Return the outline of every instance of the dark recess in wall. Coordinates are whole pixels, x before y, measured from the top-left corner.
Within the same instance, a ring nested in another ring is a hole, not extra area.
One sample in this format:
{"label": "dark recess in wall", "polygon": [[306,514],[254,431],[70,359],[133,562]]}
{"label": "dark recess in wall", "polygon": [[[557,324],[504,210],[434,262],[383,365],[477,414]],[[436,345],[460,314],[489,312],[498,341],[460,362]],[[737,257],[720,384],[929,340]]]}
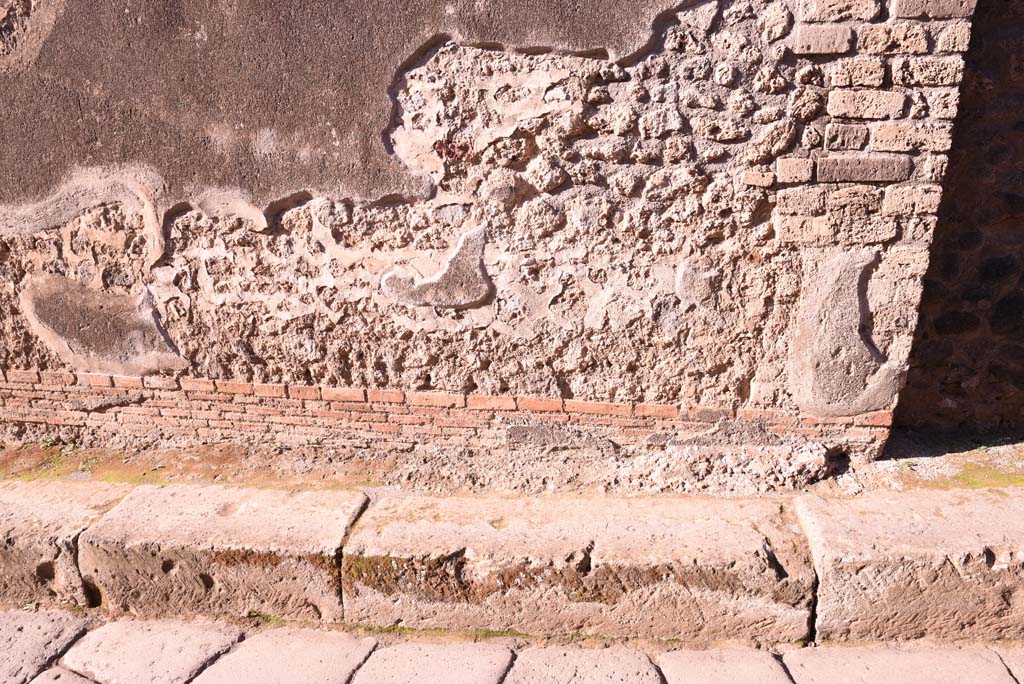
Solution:
{"label": "dark recess in wall", "polygon": [[902,393],[896,417],[897,426],[931,432],[952,432],[991,439],[1024,434],[1024,3],[1019,0],[979,0],[961,99],[961,107],[923,299],[907,384]]}

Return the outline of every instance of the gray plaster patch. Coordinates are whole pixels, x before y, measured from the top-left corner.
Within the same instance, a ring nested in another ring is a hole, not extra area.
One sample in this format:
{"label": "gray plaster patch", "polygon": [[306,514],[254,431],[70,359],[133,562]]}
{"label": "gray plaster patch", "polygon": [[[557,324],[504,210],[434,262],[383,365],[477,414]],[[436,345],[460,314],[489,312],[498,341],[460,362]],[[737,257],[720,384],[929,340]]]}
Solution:
{"label": "gray plaster patch", "polygon": [[441,308],[466,309],[483,305],[492,296],[494,287],[489,278],[483,263],[484,249],[486,242],[486,229],[482,227],[467,231],[461,236],[455,249],[440,272],[431,278],[419,279],[393,272],[386,274],[382,280],[382,288],[385,294],[404,304],[411,306],[431,306]]}
{"label": "gray plaster patch", "polygon": [[137,296],[99,291],[82,285],[76,281],[59,275],[37,274],[29,277],[22,290],[20,301],[22,310],[31,328],[64,362],[80,371],[100,372],[127,375],[145,375],[188,368],[188,364],[178,353],[160,326],[148,291],[144,290]]}

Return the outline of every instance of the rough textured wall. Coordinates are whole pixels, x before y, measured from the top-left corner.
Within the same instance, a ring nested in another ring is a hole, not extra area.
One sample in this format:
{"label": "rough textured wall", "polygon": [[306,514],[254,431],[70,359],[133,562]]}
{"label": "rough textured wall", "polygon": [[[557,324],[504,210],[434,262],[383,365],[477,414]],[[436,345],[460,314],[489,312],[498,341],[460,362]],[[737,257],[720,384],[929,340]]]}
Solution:
{"label": "rough textured wall", "polygon": [[976,13],[974,35],[966,66],[962,111],[957,126],[943,205],[936,230],[932,263],[926,278],[918,336],[915,342],[907,386],[901,395],[899,421],[902,425],[931,430],[959,429],[977,433],[1019,432],[1024,429],[1024,264],[1024,63],[1024,4],[1011,0],[980,0]]}
{"label": "rough textured wall", "polygon": [[[853,425],[857,415],[891,410],[905,370],[950,141],[973,5],[965,0],[711,0],[685,4],[670,15],[644,3],[594,3],[572,12],[553,2],[528,11],[512,1],[483,11],[474,3],[418,7],[416,18],[380,20],[392,8],[349,8],[368,26],[340,41],[323,22],[287,50],[253,55],[255,7],[176,4],[173,10],[89,8],[67,1],[51,27],[17,29],[1,85],[15,95],[1,122],[20,142],[0,163],[4,184],[0,366],[137,375],[180,373],[216,379],[670,404],[790,416],[789,424],[705,435],[704,443],[777,445],[780,438],[814,441],[798,419]],[[279,7],[272,35],[302,35],[286,29],[324,6],[312,1]],[[877,454],[879,441],[850,432],[822,446]],[[77,99],[83,111],[110,97],[93,115],[77,115],[56,92]],[[53,130],[35,129],[48,100],[56,107]],[[125,41],[81,41],[86,25]],[[358,79],[337,69],[374,62]],[[335,118],[350,129],[324,139]],[[281,81],[263,89],[264,66]],[[328,59],[339,42],[346,45],[339,63]]]}

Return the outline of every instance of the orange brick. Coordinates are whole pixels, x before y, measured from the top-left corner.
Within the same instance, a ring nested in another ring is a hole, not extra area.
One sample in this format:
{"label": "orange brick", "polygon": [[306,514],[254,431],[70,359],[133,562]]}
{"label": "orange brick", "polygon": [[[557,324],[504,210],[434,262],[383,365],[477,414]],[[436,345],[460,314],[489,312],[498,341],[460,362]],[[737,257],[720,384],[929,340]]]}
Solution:
{"label": "orange brick", "polygon": [[40,380],[39,374],[35,371],[23,370],[7,370],[6,375],[7,381],[11,383],[30,383],[28,384],[38,383]]}
{"label": "orange brick", "polygon": [[464,407],[466,399],[464,395],[444,392],[407,392],[407,401],[410,405],[421,406],[450,408],[455,407]]}
{"label": "orange brick", "polygon": [[890,411],[878,411],[876,412],[861,414],[854,417],[855,424],[859,426],[890,427],[893,422],[893,413]]}
{"label": "orange brick", "polygon": [[230,394],[251,394],[253,391],[253,387],[252,383],[245,382],[217,380],[215,382],[217,391]]}
{"label": "orange brick", "polygon": [[111,387],[113,384],[111,375],[90,373],[82,373],[77,375],[78,384],[99,387]]}
{"label": "orange brick", "polygon": [[217,386],[213,380],[188,377],[182,377],[180,380],[181,389],[188,391],[205,392],[214,392]]}
{"label": "orange brick", "polygon": [[517,406],[520,410],[533,411],[563,411],[563,400],[559,398],[516,397],[516,402]]}
{"label": "orange brick", "polygon": [[143,379],[141,377],[133,376],[112,376],[113,387],[139,389],[144,387]]}
{"label": "orange brick", "polygon": [[403,403],[405,400],[405,393],[401,390],[390,390],[386,389],[380,390],[369,389],[366,393],[368,401],[372,403]]}
{"label": "orange brick", "polygon": [[475,410],[516,410],[516,402],[514,397],[504,396],[471,395],[467,397],[467,408]]}
{"label": "orange brick", "polygon": [[641,403],[635,405],[634,410],[636,417],[676,418],[679,413],[678,407],[674,405]]}
{"label": "orange brick", "polygon": [[176,390],[180,387],[177,379],[173,377],[157,376],[148,376],[142,379],[144,386],[148,388],[166,390]]}
{"label": "orange brick", "polygon": [[253,384],[253,393],[259,397],[265,397],[282,398],[286,396],[286,388],[284,384]]}
{"label": "orange brick", "polygon": [[321,395],[319,386],[287,385],[288,397],[292,399],[311,400],[320,400]]}
{"label": "orange brick", "polygon": [[325,387],[320,391],[324,400],[332,401],[351,402],[362,402],[366,400],[366,393],[362,388],[340,387]]}
{"label": "orange brick", "polygon": [[593,402],[570,400],[565,401],[565,410],[569,412],[590,414],[605,415],[630,416],[632,413],[632,405],[628,404],[607,402]]}

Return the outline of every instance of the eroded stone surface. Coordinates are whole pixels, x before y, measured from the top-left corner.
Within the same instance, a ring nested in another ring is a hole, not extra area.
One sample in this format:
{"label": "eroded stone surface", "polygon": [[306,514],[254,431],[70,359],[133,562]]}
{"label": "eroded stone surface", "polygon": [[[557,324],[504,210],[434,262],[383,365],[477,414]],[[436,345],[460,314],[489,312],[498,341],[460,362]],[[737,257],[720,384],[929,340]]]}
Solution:
{"label": "eroded stone surface", "polygon": [[52,611],[33,612],[14,610],[0,613],[0,680],[7,684],[27,684],[51,662],[61,655],[74,640],[84,633],[87,622],[84,618],[64,612]]}
{"label": "eroded stone surface", "polygon": [[518,654],[516,661],[505,680],[506,684],[660,684],[661,678],[647,656],[639,652],[617,647],[600,650],[550,648],[530,648]]}
{"label": "eroded stone surface", "polygon": [[913,682],[927,682],[931,684],[960,684],[968,682],[983,682],[994,684],[1013,684],[1014,680],[993,651],[985,648],[943,648],[913,647],[897,648],[878,646],[874,647],[806,648],[785,653],[784,660],[796,684],[897,684]]}
{"label": "eroded stone surface", "polygon": [[109,623],[90,632],[73,646],[60,661],[64,667],[103,684],[186,684],[216,657],[229,649],[242,636],[238,630],[229,626],[202,622],[181,622],[166,620],[155,622],[126,620]]}
{"label": "eroded stone surface", "polygon": [[366,501],[362,493],[335,491],[292,492],[218,487],[169,486],[165,488],[141,486],[80,537],[79,563],[84,577],[100,589],[108,610],[144,615],[207,613],[245,616],[251,612],[289,618],[339,620],[342,616],[341,588],[335,559],[349,526]]}
{"label": "eroded stone surface", "polygon": [[118,484],[51,482],[0,482],[0,538],[6,542],[0,544],[0,600],[23,603],[37,601],[65,603],[85,607],[95,599],[87,593],[76,563],[77,541],[80,533],[130,491],[130,487]]}
{"label": "eroded stone surface", "polygon": [[92,681],[73,672],[62,667],[54,667],[47,670],[32,680],[31,684],[94,684]]}
{"label": "eroded stone surface", "polygon": [[674,651],[657,656],[656,661],[667,684],[736,684],[740,683],[777,684],[791,684],[791,680],[777,658],[768,652],[745,649],[716,649],[707,651],[685,650]]}
{"label": "eroded stone surface", "polygon": [[77,370],[139,376],[185,369],[190,364],[177,353],[160,326],[149,290],[144,290],[136,294],[118,294],[91,289],[63,276],[39,274],[31,277],[23,286],[20,301],[22,310],[32,330],[70,366]]}
{"label": "eroded stone surface", "polygon": [[430,628],[511,630],[537,635],[572,633],[690,639],[767,639],[793,642],[806,637],[813,577],[806,548],[792,520],[781,504],[773,502],[664,499],[535,499],[386,497],[372,505],[355,526],[343,552],[346,622]]}
{"label": "eroded stone surface", "polygon": [[292,629],[273,629],[248,637],[229,653],[221,657],[194,680],[195,684],[275,684],[286,682],[293,684],[347,684],[356,670],[368,657],[376,645],[376,640],[368,637],[358,638],[340,633]]}
{"label": "eroded stone surface", "polygon": [[508,648],[481,644],[423,644],[407,643],[377,650],[357,673],[352,684],[500,684],[512,661],[513,654]]}
{"label": "eroded stone surface", "polygon": [[809,540],[819,580],[816,623],[818,641],[897,640],[924,638],[951,640],[1024,639],[1024,609],[1016,599],[1024,582],[1024,521],[1019,514],[1024,501],[1024,491],[1017,489],[996,490],[872,492],[851,500],[802,497],[796,501],[798,515]]}

